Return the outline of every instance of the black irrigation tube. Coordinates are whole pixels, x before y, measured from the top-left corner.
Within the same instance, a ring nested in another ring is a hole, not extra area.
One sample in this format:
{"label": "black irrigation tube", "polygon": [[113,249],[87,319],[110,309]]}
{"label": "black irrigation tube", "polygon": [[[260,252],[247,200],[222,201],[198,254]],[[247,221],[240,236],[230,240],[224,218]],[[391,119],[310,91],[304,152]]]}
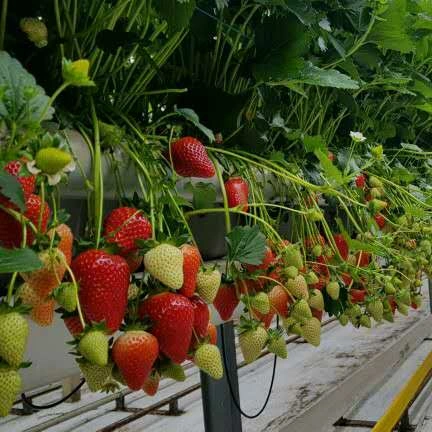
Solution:
{"label": "black irrigation tube", "polygon": [[[126,417],[123,419],[97,431],[98,432],[111,432],[122,426],[130,423],[149,414],[158,409],[171,403],[176,401],[181,398],[201,388],[201,384],[198,383],[180,392],[178,392],[160,401]],[[62,415],[61,418],[65,421],[72,419],[86,412],[96,409],[101,406],[113,402],[118,398],[133,393],[130,391],[125,390],[119,394],[114,394],[108,397],[103,401],[96,401],[89,404],[84,407],[74,410]],[[55,418],[26,430],[25,432],[41,432],[60,423],[59,418]],[[287,338],[286,343],[287,345],[301,338],[301,336],[296,335]],[[324,327],[337,320],[333,317],[323,322],[321,327]],[[249,364],[243,361],[238,366],[238,370]],[[261,358],[269,354],[270,352],[266,350],[258,357]],[[35,397],[41,394],[38,393],[30,397]],[[44,391],[42,394],[48,393],[50,391]],[[54,391],[56,387],[51,390]]]}

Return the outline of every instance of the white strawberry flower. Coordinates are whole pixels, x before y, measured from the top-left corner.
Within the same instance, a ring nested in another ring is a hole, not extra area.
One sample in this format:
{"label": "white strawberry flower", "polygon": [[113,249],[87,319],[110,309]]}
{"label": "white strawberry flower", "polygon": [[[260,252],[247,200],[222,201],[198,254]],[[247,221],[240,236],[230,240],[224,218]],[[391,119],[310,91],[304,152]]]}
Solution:
{"label": "white strawberry flower", "polygon": [[[74,160],[71,160],[68,164],[61,169],[61,170],[54,174],[50,174],[44,173],[47,177],[49,186],[55,186],[61,181],[63,174],[67,174],[73,172],[76,168],[76,164]],[[36,175],[40,174],[42,171],[36,167],[36,160],[28,161],[26,165],[28,170],[31,174]]]}
{"label": "white strawberry flower", "polygon": [[361,132],[355,131],[357,132],[350,131],[350,136],[352,139],[354,141],[358,143],[364,142],[366,139],[366,138]]}

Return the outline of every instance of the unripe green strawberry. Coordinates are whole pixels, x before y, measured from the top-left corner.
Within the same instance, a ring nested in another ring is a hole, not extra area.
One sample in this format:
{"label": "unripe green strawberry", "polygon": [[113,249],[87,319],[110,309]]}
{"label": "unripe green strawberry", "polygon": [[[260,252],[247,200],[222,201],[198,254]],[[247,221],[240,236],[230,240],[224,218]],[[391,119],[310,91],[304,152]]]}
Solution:
{"label": "unripe green strawberry", "polygon": [[219,349],[216,345],[208,344],[204,344],[199,347],[195,353],[194,358],[194,362],[200,369],[206,373],[212,378],[218,380],[223,377],[223,369],[221,355]]}
{"label": "unripe green strawberry", "polygon": [[321,256],[323,252],[323,249],[321,245],[315,245],[312,249],[312,255],[316,257]]}
{"label": "unripe green strawberry", "polygon": [[358,318],[361,316],[362,312],[362,311],[359,305],[358,304],[354,304],[346,310],[346,312],[349,318]]}
{"label": "unripe green strawberry", "polygon": [[343,313],[344,314],[341,314],[338,318],[339,322],[342,326],[346,326],[348,324],[349,320],[348,316],[347,315]]}
{"label": "unripe green strawberry", "polygon": [[301,335],[302,332],[300,324],[296,319],[292,317],[287,317],[283,322],[283,326],[288,334],[292,334]]}
{"label": "unripe green strawberry", "polygon": [[384,309],[383,304],[382,302],[378,300],[374,300],[367,304],[367,310],[373,318],[375,321],[379,322],[382,320],[383,316]]}
{"label": "unripe green strawberry", "polygon": [[68,282],[61,284],[54,292],[54,296],[59,305],[63,307],[67,312],[72,312],[76,310],[77,304],[77,294],[75,284]]}
{"label": "unripe green strawberry", "polygon": [[81,371],[91,392],[95,392],[100,391],[111,377],[111,373],[113,368],[112,362],[104,366],[101,366],[94,364],[82,359],[80,359],[78,363]]}
{"label": "unripe green strawberry", "polygon": [[293,245],[289,245],[284,249],[283,253],[283,257],[285,262],[288,266],[293,266],[299,269],[303,268],[303,259],[301,254],[298,248]]}
{"label": "unripe green strawberry", "polygon": [[309,343],[314,346],[319,346],[320,344],[321,326],[321,322],[317,318],[313,317],[308,319],[302,327],[302,335],[305,340]]}
{"label": "unripe green strawberry", "polygon": [[380,188],[371,188],[370,190],[370,194],[372,198],[379,198],[383,196],[383,190]]}
{"label": "unripe green strawberry", "polygon": [[398,301],[396,302],[398,311],[403,315],[407,316],[409,311],[409,308],[405,303],[399,302]]}
{"label": "unripe green strawberry", "polygon": [[138,298],[140,292],[140,288],[134,283],[131,283],[128,288],[128,301],[130,301],[134,300]]}
{"label": "unripe green strawberry", "polygon": [[27,17],[20,20],[20,27],[23,32],[27,34],[28,39],[33,43],[34,43],[36,47],[41,48],[45,47],[48,43],[48,31],[46,25],[40,20],[36,18],[31,17]]}
{"label": "unripe green strawberry", "polygon": [[305,275],[305,279],[308,285],[313,285],[318,283],[319,282],[319,278],[312,270]]}
{"label": "unripe green strawberry", "polygon": [[0,417],[6,417],[10,412],[21,388],[22,383],[21,378],[18,372],[4,364],[0,364]]}
{"label": "unripe green strawberry", "polygon": [[394,286],[391,282],[387,282],[385,285],[385,293],[389,295],[392,295],[396,293],[396,290]]}
{"label": "unripe green strawberry", "polygon": [[371,328],[371,321],[369,316],[367,315],[361,315],[359,322],[362,327]]}
{"label": "unripe green strawberry", "polygon": [[423,282],[419,279],[415,279],[414,281],[414,285],[415,287],[419,287],[423,285]]}
{"label": "unripe green strawberry", "polygon": [[268,337],[267,331],[261,326],[259,326],[255,329],[251,329],[241,333],[239,336],[239,340],[240,348],[246,363],[251,363],[256,360],[259,356],[267,341]]}
{"label": "unripe green strawberry", "polygon": [[324,217],[323,212],[315,208],[313,209],[308,209],[307,212],[306,216],[309,221],[315,222],[323,220]]}
{"label": "unripe green strawberry", "polygon": [[283,359],[287,358],[287,348],[285,340],[281,332],[276,330],[270,333],[269,334],[269,339],[267,343],[267,347],[270,352],[274,354]]}
{"label": "unripe green strawberry", "polygon": [[91,330],[86,332],[79,342],[78,347],[79,351],[83,357],[90,361],[90,362],[99,366],[106,366],[108,362],[108,339],[106,335],[103,331],[99,330]]}
{"label": "unripe green strawberry", "polygon": [[340,287],[338,282],[334,281],[327,283],[326,290],[327,294],[334,300],[337,300],[339,297],[340,291]]}
{"label": "unripe green strawberry", "polygon": [[393,314],[391,310],[385,310],[383,314],[383,319],[389,322],[394,322],[394,318]]}
{"label": "unripe green strawberry", "polygon": [[186,377],[183,367],[180,365],[175,363],[169,362],[161,368],[161,375],[166,378],[170,378],[176,381],[181,382],[185,381]]}
{"label": "unripe green strawberry", "polygon": [[368,205],[370,210],[373,214],[375,214],[386,208],[388,204],[386,201],[384,201],[376,199],[372,199],[369,203]]}
{"label": "unripe green strawberry", "polygon": [[19,312],[9,311],[0,315],[0,357],[11,366],[15,368],[18,368],[22,362],[29,334],[29,329],[27,321]]}
{"label": "unripe green strawberry", "polygon": [[43,172],[47,174],[52,175],[56,174],[64,169],[72,160],[71,154],[65,151],[58,148],[52,147],[47,148],[43,148],[38,151],[35,158],[37,168],[38,168]]}
{"label": "unripe green strawberry", "polygon": [[420,241],[420,247],[422,251],[424,251],[427,256],[430,256],[432,253],[432,245],[430,241],[426,239]]}
{"label": "unripe green strawberry", "polygon": [[144,257],[144,261],[145,269],[155,278],[170,288],[177,290],[181,288],[183,284],[183,255],[180,249],[174,246],[167,244],[160,244],[146,253]]}
{"label": "unripe green strawberry", "polygon": [[378,178],[374,176],[370,176],[368,180],[369,186],[372,188],[379,188],[383,187],[383,186],[382,182]]}
{"label": "unripe green strawberry", "polygon": [[316,289],[312,289],[310,292],[309,301],[309,306],[320,311],[324,310],[324,301],[323,296],[320,290]]}
{"label": "unripe green strawberry", "polygon": [[262,314],[266,315],[265,314],[269,313],[270,309],[270,302],[269,298],[267,294],[263,292],[261,292],[253,296],[249,296],[250,304],[251,307]]}
{"label": "unripe green strawberry", "polygon": [[301,299],[292,306],[291,315],[293,318],[300,322],[303,322],[312,317],[312,313],[310,307],[305,299]]}
{"label": "unripe green strawberry", "polygon": [[298,275],[296,278],[287,280],[286,287],[293,296],[300,299],[306,299],[306,301],[309,297],[309,294],[307,284],[305,279],[303,275]]}
{"label": "unripe green strawberry", "polygon": [[295,278],[298,276],[298,269],[294,266],[290,266],[286,268],[283,273],[284,273],[284,277],[285,276],[288,278],[294,279]]}
{"label": "unripe green strawberry", "polygon": [[404,289],[400,291],[399,291],[396,296],[396,301],[402,302],[404,304],[408,306],[412,305],[411,304],[411,296],[409,291],[407,290],[409,289]]}
{"label": "unripe green strawberry", "polygon": [[219,270],[215,269],[208,268],[200,269],[197,275],[197,292],[200,296],[207,304],[211,304],[215,299],[221,284],[221,274]]}
{"label": "unripe green strawberry", "polygon": [[422,301],[423,299],[421,294],[417,294],[413,296],[412,297],[412,301],[419,309],[422,305]]}

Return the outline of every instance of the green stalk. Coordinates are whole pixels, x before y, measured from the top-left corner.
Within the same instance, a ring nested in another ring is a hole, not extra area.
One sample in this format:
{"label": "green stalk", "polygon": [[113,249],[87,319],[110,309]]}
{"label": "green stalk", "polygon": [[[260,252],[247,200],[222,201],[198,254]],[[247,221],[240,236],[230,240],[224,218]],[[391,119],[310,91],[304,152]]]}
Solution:
{"label": "green stalk", "polygon": [[216,173],[219,183],[222,195],[223,201],[223,209],[222,209],[225,214],[226,233],[229,234],[231,230],[230,210],[229,209],[228,205],[228,201],[221,170],[220,169],[217,159],[212,156],[209,157],[212,161],[215,168]]}
{"label": "green stalk", "polygon": [[0,51],[4,49],[4,42],[6,29],[6,25],[8,6],[8,0],[3,0],[1,12],[0,25]]}
{"label": "green stalk", "polygon": [[103,208],[103,176],[102,172],[101,149],[100,142],[99,125],[95,107],[93,97],[90,100],[92,120],[94,131],[94,145],[95,147],[93,172],[94,190],[95,233],[96,237],[95,247],[98,248],[100,242],[102,226]]}
{"label": "green stalk", "polygon": [[43,121],[45,116],[46,115],[48,110],[52,105],[56,99],[61,93],[63,91],[71,84],[69,82],[65,82],[60,85],[60,86],[53,94],[48,101],[42,112],[42,113],[38,121],[39,122]]}

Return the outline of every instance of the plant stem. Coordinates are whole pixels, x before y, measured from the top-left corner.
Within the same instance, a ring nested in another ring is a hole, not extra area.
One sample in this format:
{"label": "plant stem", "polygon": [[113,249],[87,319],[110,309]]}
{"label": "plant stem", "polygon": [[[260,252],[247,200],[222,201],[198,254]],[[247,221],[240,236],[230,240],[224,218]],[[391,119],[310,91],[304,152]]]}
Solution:
{"label": "plant stem", "polygon": [[229,234],[231,230],[230,210],[229,209],[227,196],[222,175],[217,159],[212,156],[210,156],[211,159],[215,168],[216,173],[219,183],[223,199],[223,206],[224,206],[222,210],[224,211],[225,215],[226,233]]}
{"label": "plant stem", "polygon": [[0,51],[4,49],[4,43],[6,28],[7,13],[8,7],[8,0],[3,0],[1,12],[0,27]]}
{"label": "plant stem", "polygon": [[67,271],[69,274],[73,284],[75,288],[75,292],[77,304],[77,310],[80,321],[83,328],[84,329],[86,325],[85,322],[82,311],[79,298],[79,287],[76,280],[72,270],[65,260],[63,260],[65,266]]}
{"label": "plant stem", "polygon": [[53,94],[48,101],[42,112],[42,113],[39,119],[39,123],[43,121],[48,111],[48,110],[52,105],[56,99],[61,93],[63,91],[71,84],[67,82],[63,82],[60,86]]}

